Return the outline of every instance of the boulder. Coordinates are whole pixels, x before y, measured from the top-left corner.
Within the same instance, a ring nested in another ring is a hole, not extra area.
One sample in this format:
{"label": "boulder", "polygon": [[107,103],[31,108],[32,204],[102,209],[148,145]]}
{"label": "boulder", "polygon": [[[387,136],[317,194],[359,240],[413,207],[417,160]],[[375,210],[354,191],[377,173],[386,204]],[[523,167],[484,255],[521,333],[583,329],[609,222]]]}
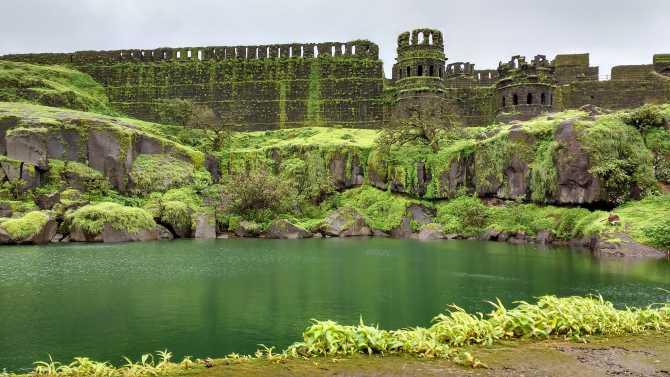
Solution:
{"label": "boulder", "polygon": [[127,242],[150,241],[159,240],[159,230],[155,228],[142,230],[138,232],[132,233],[125,230],[117,230],[113,228],[111,224],[105,224],[101,232],[97,234],[90,234],[77,229],[73,229],[69,237],[71,242],[95,242],[114,243]]}
{"label": "boulder", "polygon": [[194,237],[197,239],[216,239],[216,221],[213,214],[198,214],[195,218],[195,228]]}
{"label": "boulder", "polygon": [[436,210],[417,204],[411,204],[407,209],[407,213],[412,221],[420,225],[426,225],[432,223],[434,218],[436,214]]}
{"label": "boulder", "polygon": [[267,231],[267,238],[276,239],[299,239],[308,238],[312,237],[312,233],[300,227],[295,225],[284,219],[276,220],[271,223]]}
{"label": "boulder", "polygon": [[361,215],[354,208],[345,207],[337,210],[327,217],[324,222],[321,229],[324,234],[328,236],[348,237],[363,236],[368,236],[372,235],[372,232]]}
{"label": "boulder", "polygon": [[479,237],[479,240],[486,241],[497,241],[501,233],[498,231],[494,229],[490,229],[485,232]]}
{"label": "boulder", "polygon": [[48,221],[44,225],[40,231],[33,236],[19,243],[26,243],[40,245],[46,244],[50,243],[56,234],[58,228],[58,224],[55,219],[50,217]]}
{"label": "boulder", "polygon": [[[23,238],[14,238],[4,229],[0,225],[0,244],[30,244],[41,245],[50,243],[57,232],[58,224],[54,218],[48,215],[44,216],[44,212],[41,216],[42,219],[36,220],[41,223],[43,218],[46,217],[46,220],[36,233]],[[25,218],[20,218],[13,221],[19,221]],[[34,221],[31,217],[28,221]]]}
{"label": "boulder", "polygon": [[410,238],[414,235],[413,223],[422,226],[432,223],[435,215],[435,210],[431,209],[419,204],[413,204],[407,207],[405,215],[402,219],[400,225],[390,231],[393,238],[405,239]]}
{"label": "boulder", "polygon": [[500,242],[506,242],[510,239],[511,235],[509,232],[502,232],[498,235],[497,240]]}
{"label": "boulder", "polygon": [[60,202],[60,192],[54,192],[56,193],[44,194],[39,194],[35,196],[35,202],[40,209],[45,210],[49,210],[53,208],[56,204]]}
{"label": "boulder", "polygon": [[2,228],[0,226],[0,244],[8,244],[12,243],[12,239],[10,235]]}
{"label": "boulder", "polygon": [[0,218],[8,218],[12,217],[13,213],[13,211],[10,204],[6,202],[0,202]]}
{"label": "boulder", "polygon": [[443,231],[441,226],[437,224],[426,224],[421,230],[417,236],[418,240],[425,241],[436,240],[440,240],[446,238],[446,236]]}
{"label": "boulder", "polygon": [[538,233],[536,237],[536,242],[544,245],[553,243],[554,239],[554,235],[552,231],[544,230],[539,232]]}
{"label": "boulder", "polygon": [[406,216],[401,219],[401,224],[395,228],[391,230],[391,237],[399,239],[406,239],[411,238],[414,232],[412,226],[411,219]]}
{"label": "boulder", "polygon": [[235,231],[236,236],[241,237],[255,237],[259,236],[261,231],[260,227],[257,223],[250,221],[242,220],[244,221],[240,221],[239,225]]}
{"label": "boulder", "polygon": [[164,226],[157,224],[156,228],[158,232],[158,239],[161,240],[173,240],[174,238],[174,234],[168,229]]}

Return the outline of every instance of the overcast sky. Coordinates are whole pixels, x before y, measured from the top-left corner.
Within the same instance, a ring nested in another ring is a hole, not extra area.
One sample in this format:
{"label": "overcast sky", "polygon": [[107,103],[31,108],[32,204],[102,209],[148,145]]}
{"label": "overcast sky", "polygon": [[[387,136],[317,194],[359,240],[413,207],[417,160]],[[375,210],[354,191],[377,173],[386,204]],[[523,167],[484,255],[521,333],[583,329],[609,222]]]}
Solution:
{"label": "overcast sky", "polygon": [[32,52],[66,52],[78,50],[94,50],[220,45],[243,45],[273,43],[343,41],[358,39],[369,39],[379,44],[387,75],[394,61],[397,34],[414,28],[427,27],[441,29],[445,34],[447,54],[450,62],[468,61],[476,64],[479,69],[496,68],[498,62],[518,53],[530,57],[543,53],[552,59],[557,53],[590,52],[592,65],[601,65],[601,75],[608,75],[612,65],[633,64],[650,64],[654,53],[670,53],[670,0],[497,0],[422,0],[312,0],[216,0],[0,0],[0,54]]}

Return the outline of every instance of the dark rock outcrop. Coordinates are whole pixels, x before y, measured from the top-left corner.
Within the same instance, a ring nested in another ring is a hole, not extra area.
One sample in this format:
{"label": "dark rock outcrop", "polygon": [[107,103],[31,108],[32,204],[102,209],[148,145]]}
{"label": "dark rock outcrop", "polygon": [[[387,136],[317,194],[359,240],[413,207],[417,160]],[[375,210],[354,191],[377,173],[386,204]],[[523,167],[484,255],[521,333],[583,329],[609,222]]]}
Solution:
{"label": "dark rock outcrop", "polygon": [[126,151],[122,150],[122,146],[117,135],[108,131],[101,131],[93,130],[89,133],[88,140],[88,156],[89,166],[103,173],[114,187],[123,193],[126,189],[128,172],[131,165],[132,156]]}
{"label": "dark rock outcrop", "polygon": [[555,139],[559,144],[560,147],[556,153],[555,161],[558,175],[558,194],[557,201],[562,204],[584,204],[596,202],[600,200],[600,184],[598,179],[594,175],[589,172],[590,167],[589,156],[583,149],[574,126],[574,122],[568,121],[559,125],[555,133]]}
{"label": "dark rock outcrop", "polygon": [[33,131],[29,129],[15,129],[20,132],[11,132],[6,135],[7,157],[16,160],[31,164],[42,170],[48,170],[47,149],[47,136],[46,132],[38,131]]}

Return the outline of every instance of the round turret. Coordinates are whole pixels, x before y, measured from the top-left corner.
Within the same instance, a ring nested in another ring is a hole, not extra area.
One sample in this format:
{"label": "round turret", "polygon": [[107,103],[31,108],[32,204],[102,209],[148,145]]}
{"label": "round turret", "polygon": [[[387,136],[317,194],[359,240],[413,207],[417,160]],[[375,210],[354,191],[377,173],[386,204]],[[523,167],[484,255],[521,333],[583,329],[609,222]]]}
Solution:
{"label": "round turret", "polygon": [[430,87],[439,87],[443,86],[443,81],[446,58],[444,50],[444,45],[443,36],[440,31],[431,29],[417,29],[410,32],[403,33],[398,37],[397,58],[397,62],[393,68],[393,80],[397,83],[398,87],[405,89],[415,89]]}

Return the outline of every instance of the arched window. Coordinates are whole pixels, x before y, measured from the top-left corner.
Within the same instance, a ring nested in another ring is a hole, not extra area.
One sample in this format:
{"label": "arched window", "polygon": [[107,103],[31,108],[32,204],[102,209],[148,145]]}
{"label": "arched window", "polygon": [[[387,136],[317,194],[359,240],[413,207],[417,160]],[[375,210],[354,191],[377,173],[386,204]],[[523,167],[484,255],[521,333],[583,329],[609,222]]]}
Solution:
{"label": "arched window", "polygon": [[419,64],[418,69],[417,75],[419,76],[423,76],[423,67],[424,66],[420,65]]}
{"label": "arched window", "polygon": [[528,93],[527,98],[527,104],[529,105],[533,104],[533,97],[532,93]]}
{"label": "arched window", "polygon": [[518,105],[518,95],[515,93],[513,96],[513,105],[516,106]]}
{"label": "arched window", "polygon": [[439,77],[442,78],[443,76],[443,72],[442,68],[440,68],[438,69]]}
{"label": "arched window", "polygon": [[434,76],[434,66],[430,65],[432,66],[429,66],[429,76],[432,76],[430,77]]}
{"label": "arched window", "polygon": [[546,95],[547,94],[543,93],[541,95],[541,104],[544,105],[546,104]]}
{"label": "arched window", "polygon": [[502,98],[502,107],[505,108],[506,106],[506,98],[504,95]]}
{"label": "arched window", "polygon": [[406,77],[410,77],[411,75],[411,67],[407,66],[409,67],[406,67],[406,73],[407,71]]}

